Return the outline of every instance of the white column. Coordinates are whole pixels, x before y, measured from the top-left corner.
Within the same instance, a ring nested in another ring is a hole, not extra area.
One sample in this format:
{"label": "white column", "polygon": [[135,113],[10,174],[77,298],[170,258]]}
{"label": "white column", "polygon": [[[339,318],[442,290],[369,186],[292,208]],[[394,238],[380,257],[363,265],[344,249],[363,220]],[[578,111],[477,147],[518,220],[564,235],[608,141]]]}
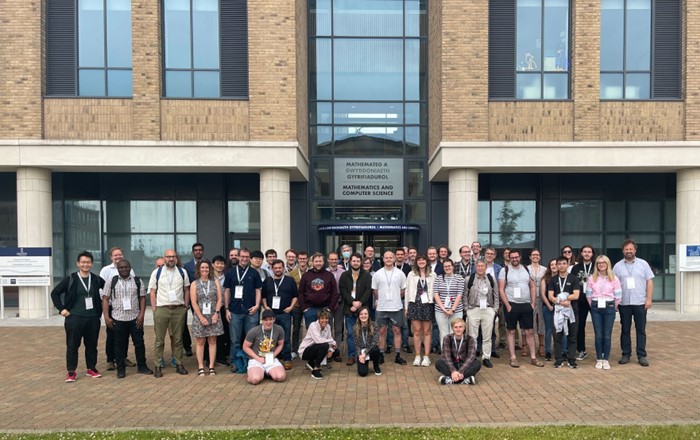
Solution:
{"label": "white column", "polygon": [[448,224],[448,242],[455,258],[459,259],[458,250],[462,245],[469,245],[477,239],[478,178],[477,171],[469,169],[456,169],[449,171]]}
{"label": "white column", "polygon": [[[17,185],[17,221],[18,247],[52,247],[52,208],[51,175],[50,170],[35,168],[19,168],[16,173]],[[19,312],[20,318],[40,318],[45,317],[46,309],[45,287],[19,287]]]}
{"label": "white column", "polygon": [[289,171],[282,169],[262,169],[260,173],[260,200],[261,234],[261,248],[263,252],[267,249],[275,249],[280,257],[290,246],[291,241],[290,224],[290,180]]}
{"label": "white column", "polygon": [[[677,196],[676,207],[677,211],[676,228],[676,253],[680,244],[700,244],[700,222],[698,222],[698,214],[700,210],[700,168],[682,170],[677,171]],[[675,302],[677,311],[681,311],[681,291],[683,295],[683,312],[700,312],[700,272],[687,272],[682,275],[677,272],[676,277],[676,298]],[[683,283],[680,282],[683,277]]]}

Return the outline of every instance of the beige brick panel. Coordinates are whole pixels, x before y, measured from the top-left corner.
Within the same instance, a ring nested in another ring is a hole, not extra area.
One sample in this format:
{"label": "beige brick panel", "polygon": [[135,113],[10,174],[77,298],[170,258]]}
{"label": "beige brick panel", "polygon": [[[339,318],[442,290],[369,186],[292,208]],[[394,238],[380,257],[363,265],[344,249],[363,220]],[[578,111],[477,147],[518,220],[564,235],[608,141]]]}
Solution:
{"label": "beige brick panel", "polygon": [[565,102],[513,101],[515,102],[490,102],[489,107],[489,141],[573,141],[573,103]]}

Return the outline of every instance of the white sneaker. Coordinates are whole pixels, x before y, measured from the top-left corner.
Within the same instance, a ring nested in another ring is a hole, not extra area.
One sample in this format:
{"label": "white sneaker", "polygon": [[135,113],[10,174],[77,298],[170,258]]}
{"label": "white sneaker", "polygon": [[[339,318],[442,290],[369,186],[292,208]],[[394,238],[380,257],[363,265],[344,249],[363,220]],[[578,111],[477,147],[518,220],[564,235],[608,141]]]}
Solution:
{"label": "white sneaker", "polygon": [[294,352],[292,352],[291,357],[293,361],[297,356],[298,355]]}
{"label": "white sneaker", "polygon": [[422,361],[420,365],[424,367],[429,367],[431,364],[430,358],[428,356],[424,356]]}
{"label": "white sneaker", "polygon": [[603,367],[604,361],[602,360],[597,360],[595,366],[596,369],[602,369]]}
{"label": "white sneaker", "polygon": [[603,363],[603,370],[610,370],[611,368],[610,364],[608,360],[604,360]]}
{"label": "white sneaker", "polygon": [[441,375],[438,380],[439,384],[445,385],[449,385],[453,384],[452,378],[447,376]]}
{"label": "white sneaker", "polygon": [[420,356],[416,356],[414,360],[412,365],[415,366],[420,366],[421,364],[421,358]]}

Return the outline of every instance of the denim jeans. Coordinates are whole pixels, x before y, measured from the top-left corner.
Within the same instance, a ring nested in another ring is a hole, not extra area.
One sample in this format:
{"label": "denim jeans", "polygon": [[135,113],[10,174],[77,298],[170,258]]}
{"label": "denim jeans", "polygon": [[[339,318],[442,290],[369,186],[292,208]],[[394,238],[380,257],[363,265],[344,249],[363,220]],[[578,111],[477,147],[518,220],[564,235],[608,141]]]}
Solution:
{"label": "denim jeans", "polygon": [[321,308],[311,307],[309,308],[303,312],[303,316],[305,324],[307,331],[311,323],[315,322],[317,319],[318,312]]}
{"label": "denim jeans", "polygon": [[347,342],[348,358],[355,358],[356,354],[356,350],[354,338],[354,328],[357,318],[354,314],[349,315],[345,315],[345,323],[347,334]]}
{"label": "denim jeans", "polygon": [[[582,291],[578,301],[578,314],[577,319],[578,323],[577,338],[577,352],[586,352],[585,336],[586,324],[587,318],[591,310],[586,295]],[[592,305],[597,307],[597,304]]]}
{"label": "denim jeans", "polygon": [[636,353],[638,357],[646,357],[646,320],[647,312],[645,306],[643,305],[635,305],[619,306],[621,329],[621,336],[620,336],[622,356],[631,356],[631,331],[632,319],[634,319],[636,334]]}
{"label": "denim jeans", "polygon": [[230,331],[231,343],[230,354],[231,364],[234,364],[234,361],[238,352],[242,351],[242,342],[248,332],[253,328],[259,324],[259,313],[252,314],[254,315],[246,314],[231,314]]}
{"label": "denim jeans", "polygon": [[292,351],[291,342],[291,333],[292,317],[291,313],[276,313],[275,323],[281,326],[285,333],[284,346],[281,355],[282,360],[287,361],[291,361],[291,355]]}
{"label": "denim jeans", "polygon": [[595,300],[590,310],[594,331],[595,340],[596,360],[609,360],[611,347],[611,336],[616,313],[614,301],[607,302],[605,308],[598,308]]}
{"label": "denim jeans", "polygon": [[552,338],[554,327],[553,320],[554,314],[554,310],[550,311],[544,303],[542,307],[542,312],[544,323],[544,332],[545,352],[552,354]]}

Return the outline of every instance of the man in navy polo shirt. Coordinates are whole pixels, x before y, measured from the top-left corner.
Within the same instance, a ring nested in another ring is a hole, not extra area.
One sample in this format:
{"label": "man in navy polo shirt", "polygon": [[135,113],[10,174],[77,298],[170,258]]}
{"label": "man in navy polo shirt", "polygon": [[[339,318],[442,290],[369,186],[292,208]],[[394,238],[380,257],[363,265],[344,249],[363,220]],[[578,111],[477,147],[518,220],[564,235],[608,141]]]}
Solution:
{"label": "man in navy polo shirt", "polygon": [[276,259],[271,262],[271,269],[274,275],[265,279],[262,286],[262,302],[264,310],[272,310],[275,314],[275,322],[283,328],[285,336],[284,345],[282,352],[283,365],[286,371],[292,368],[291,359],[291,337],[292,311],[297,303],[297,287],[293,278],[285,275],[285,264],[282,260]]}
{"label": "man in navy polo shirt", "polygon": [[261,292],[262,282],[258,271],[250,266],[250,250],[243,248],[239,250],[238,265],[231,268],[226,274],[224,284],[225,292],[226,316],[229,321],[231,342],[230,355],[232,373],[238,372],[235,362],[237,354],[242,351],[242,342],[247,332],[259,324],[259,309],[261,302]]}

